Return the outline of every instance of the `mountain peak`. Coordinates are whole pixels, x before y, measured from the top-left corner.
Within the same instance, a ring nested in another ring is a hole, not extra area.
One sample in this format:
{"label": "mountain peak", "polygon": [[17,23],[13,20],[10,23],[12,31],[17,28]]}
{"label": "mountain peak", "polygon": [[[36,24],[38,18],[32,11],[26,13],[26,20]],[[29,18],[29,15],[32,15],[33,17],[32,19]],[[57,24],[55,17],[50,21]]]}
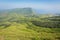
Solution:
{"label": "mountain peak", "polygon": [[9,14],[13,14],[16,13],[14,14],[25,15],[33,15],[34,14],[33,9],[28,7],[29,8],[18,8],[5,10],[0,12],[0,13],[4,14],[5,13]]}

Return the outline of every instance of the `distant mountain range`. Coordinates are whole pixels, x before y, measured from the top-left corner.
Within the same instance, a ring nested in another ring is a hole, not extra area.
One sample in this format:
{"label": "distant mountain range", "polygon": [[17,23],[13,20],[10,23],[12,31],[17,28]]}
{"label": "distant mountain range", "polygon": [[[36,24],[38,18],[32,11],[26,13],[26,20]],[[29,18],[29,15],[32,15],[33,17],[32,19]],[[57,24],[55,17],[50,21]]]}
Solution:
{"label": "distant mountain range", "polygon": [[[28,8],[17,8],[13,9],[9,9],[5,10],[0,10],[0,14],[7,13],[15,13],[24,15],[28,15],[39,14],[49,14],[49,13],[47,13],[43,10],[36,9]],[[60,13],[51,13],[50,14],[59,15],[60,15]]]}

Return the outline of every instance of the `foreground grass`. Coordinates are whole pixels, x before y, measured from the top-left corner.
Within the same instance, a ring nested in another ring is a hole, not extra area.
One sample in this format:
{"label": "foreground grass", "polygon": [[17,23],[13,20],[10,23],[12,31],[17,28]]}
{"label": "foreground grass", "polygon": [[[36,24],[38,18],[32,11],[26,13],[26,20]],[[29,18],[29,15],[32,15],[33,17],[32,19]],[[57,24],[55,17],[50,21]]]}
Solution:
{"label": "foreground grass", "polygon": [[0,40],[60,40],[60,29],[59,31],[60,28],[47,28],[37,27],[33,25],[33,27],[29,29],[30,28],[26,28],[29,26],[25,23],[22,24],[12,23],[12,25],[4,29],[0,29]]}

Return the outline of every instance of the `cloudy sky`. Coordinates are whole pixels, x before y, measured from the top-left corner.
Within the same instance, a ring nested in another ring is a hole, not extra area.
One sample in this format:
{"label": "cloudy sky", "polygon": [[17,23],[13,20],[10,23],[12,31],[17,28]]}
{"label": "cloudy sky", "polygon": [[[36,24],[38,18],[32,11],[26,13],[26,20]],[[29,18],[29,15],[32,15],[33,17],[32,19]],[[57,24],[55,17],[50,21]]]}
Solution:
{"label": "cloudy sky", "polygon": [[36,9],[44,10],[48,12],[56,12],[60,13],[60,0],[0,0],[0,9],[6,9],[19,8],[30,7]]}

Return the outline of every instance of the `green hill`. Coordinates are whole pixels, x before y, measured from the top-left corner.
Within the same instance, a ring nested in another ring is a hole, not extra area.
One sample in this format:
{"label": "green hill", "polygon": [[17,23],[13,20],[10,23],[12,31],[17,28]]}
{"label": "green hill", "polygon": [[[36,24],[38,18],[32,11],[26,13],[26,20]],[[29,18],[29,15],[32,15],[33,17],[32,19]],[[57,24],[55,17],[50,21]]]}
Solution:
{"label": "green hill", "polygon": [[[60,21],[58,18],[60,18],[60,16],[56,16],[45,14],[41,15],[40,13],[39,15],[35,14],[34,10],[30,8],[15,8],[17,9],[13,9],[5,10],[0,12],[0,40],[60,40],[60,22],[55,23],[56,21]],[[51,18],[53,19],[50,19]]]}

